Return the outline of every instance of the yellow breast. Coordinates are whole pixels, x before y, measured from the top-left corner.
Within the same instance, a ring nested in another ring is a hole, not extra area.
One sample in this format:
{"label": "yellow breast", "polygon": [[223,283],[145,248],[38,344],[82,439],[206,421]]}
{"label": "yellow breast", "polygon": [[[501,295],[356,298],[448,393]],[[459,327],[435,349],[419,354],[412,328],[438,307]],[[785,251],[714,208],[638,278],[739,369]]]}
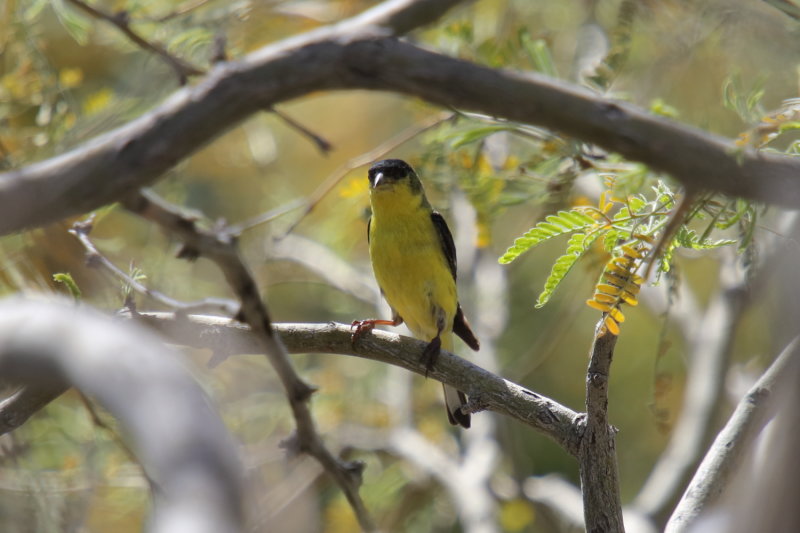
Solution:
{"label": "yellow breast", "polygon": [[373,191],[372,197],[373,215],[370,226],[370,255],[376,279],[391,307],[401,316],[415,336],[423,340],[430,340],[437,335],[437,321],[443,321],[445,334],[451,330],[457,304],[456,286],[443,251],[439,236],[431,218],[431,210],[420,194],[412,194],[408,187],[399,187],[384,191]]}

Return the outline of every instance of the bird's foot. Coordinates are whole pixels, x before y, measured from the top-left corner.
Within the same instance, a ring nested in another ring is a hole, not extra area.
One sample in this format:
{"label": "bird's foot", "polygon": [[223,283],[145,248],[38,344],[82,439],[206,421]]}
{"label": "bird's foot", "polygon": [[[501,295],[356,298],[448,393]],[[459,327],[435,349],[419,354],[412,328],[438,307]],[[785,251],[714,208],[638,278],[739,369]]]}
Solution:
{"label": "bird's foot", "polygon": [[351,323],[351,342],[353,346],[363,335],[373,330],[375,326],[379,324],[384,325],[397,325],[393,322],[395,321],[375,319],[367,319],[363,320],[356,320]]}
{"label": "bird's foot", "polygon": [[421,356],[420,361],[425,363],[425,376],[427,379],[429,373],[434,367],[440,353],[441,347],[441,339],[437,335],[426,347]]}

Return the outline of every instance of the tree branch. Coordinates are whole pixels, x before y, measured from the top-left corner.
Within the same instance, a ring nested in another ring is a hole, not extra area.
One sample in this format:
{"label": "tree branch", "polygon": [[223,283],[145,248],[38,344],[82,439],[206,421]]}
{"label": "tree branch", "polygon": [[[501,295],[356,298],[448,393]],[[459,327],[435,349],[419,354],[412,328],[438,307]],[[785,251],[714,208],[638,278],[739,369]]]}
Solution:
{"label": "tree branch", "polygon": [[614,434],[616,430],[608,425],[608,387],[611,363],[617,336],[607,332],[602,319],[597,326],[587,374],[586,389],[586,420],[579,452],[581,487],[586,530],[590,533],[609,533],[624,532]]}
{"label": "tree branch", "polygon": [[133,290],[162,304],[171,309],[185,313],[196,312],[221,312],[231,316],[236,314],[236,303],[231,300],[216,298],[207,298],[191,302],[185,302],[177,300],[159,291],[149,288],[135,279],[115,265],[98,250],[88,235],[93,228],[94,215],[87,220],[75,223],[68,232],[77,238],[86,251],[87,262],[88,266],[101,266],[113,275],[123,281]]}
{"label": "tree branch", "polygon": [[704,451],[715,435],[717,428],[713,421],[723,398],[725,374],[737,326],[746,307],[747,291],[747,282],[737,268],[737,258],[731,253],[721,265],[719,275],[721,286],[705,312],[693,317],[695,323],[690,336],[685,339],[690,346],[683,408],[674,428],[670,439],[635,501],[633,505],[638,511],[650,517],[662,528],[665,524],[686,483],[690,480]]}
{"label": "tree branch", "polygon": [[[787,212],[779,217],[775,224],[776,234],[760,238],[759,263],[754,277],[747,276],[741,269],[738,256],[731,251],[722,255],[719,273],[720,287],[703,314],[697,309],[689,289],[683,284],[678,307],[672,308],[672,320],[679,324],[684,341],[690,346],[681,413],[674,427],[669,441],[632,505],[635,510],[651,518],[660,529],[665,526],[718,430],[715,420],[724,401],[725,376],[736,331],[741,318],[756,297],[764,292],[767,284],[773,279],[778,266],[787,261],[786,236],[796,234],[800,216],[795,212]],[[642,294],[653,303],[654,291],[646,291]]]}
{"label": "tree branch", "polygon": [[432,52],[392,38],[441,17],[457,0],[391,0],[343,23],[321,28],[260,49],[240,61],[218,64],[197,86],[180,89],[156,109],[63,155],[0,175],[0,234],[44,224],[99,207],[157,179],[162,173],[246,117],[281,102],[320,90],[355,89],[387,90],[414,96],[443,106],[456,107],[550,128],[592,143],[668,173],[691,189],[706,189],[789,207],[800,207],[800,160],[737,146],[727,139],[652,114],[635,106],[598,96],[586,90],[538,75],[495,70]]}
{"label": "tree branch", "polygon": [[341,488],[352,508],[363,531],[374,531],[376,527],[358,492],[362,479],[363,463],[340,461],[327,448],[317,430],[308,402],[315,389],[304,382],[295,371],[280,337],[274,334],[271,319],[251,273],[240,257],[235,237],[223,228],[211,231],[200,228],[194,219],[185,217],[181,211],[151,193],[144,192],[124,199],[123,205],[129,210],[160,225],[167,232],[181,239],[185,244],[178,256],[190,259],[202,255],[215,263],[221,271],[241,304],[239,318],[249,325],[259,346],[256,353],[264,353],[281,381],[296,423],[296,435],[285,444],[292,451],[306,453],[315,458]]}
{"label": "tree branch", "polygon": [[[363,337],[353,346],[351,340],[351,329],[349,325],[331,323],[327,324],[274,324],[290,353],[329,353],[355,356],[394,365],[419,374],[456,387],[464,391],[480,405],[489,410],[507,415],[545,434],[574,456],[578,451],[578,436],[573,427],[579,414],[554,401],[495,375],[453,354],[443,351],[434,368],[429,371],[419,357],[427,343],[377,329]],[[138,313],[142,319],[180,344],[223,350],[229,353],[258,353],[252,335],[244,328],[224,318],[190,315],[184,320],[168,313]]]}
{"label": "tree branch", "polygon": [[[776,386],[784,377],[793,375],[786,371],[793,359],[797,357],[800,344],[800,338],[795,338],[782,352],[756,383],[739,402],[733,414],[715,440],[698,469],[666,526],[666,533],[680,533],[690,530],[696,519],[716,501],[728,484],[728,480],[741,464],[745,451],[752,443],[772,415],[773,402],[771,396]],[[787,406],[793,410],[797,405]]]}
{"label": "tree branch", "polygon": [[322,155],[326,155],[333,149],[333,145],[323,137],[310,129],[284,112],[274,107],[269,110],[280,118],[284,123],[311,141],[318,149]]}
{"label": "tree branch", "polygon": [[144,328],[133,323],[121,324],[87,307],[61,302],[44,302],[14,298],[0,302],[0,373],[7,379],[41,388],[73,385],[108,409],[126,431],[138,459],[153,485],[154,510],[150,530],[161,533],[179,530],[200,532],[244,531],[242,471],[235,444],[206,396],[184,367],[175,353],[165,348],[162,341]]}
{"label": "tree branch", "polygon": [[[563,447],[569,453],[577,457],[579,442],[575,426],[579,415],[563,405],[495,375],[449,352],[443,352],[436,365],[428,374],[430,378],[449,384],[465,391],[486,409],[507,415],[541,432]],[[325,353],[351,355],[394,365],[424,376],[427,370],[419,355],[427,344],[418,340],[379,330],[361,338],[354,348],[351,342],[351,329],[349,325],[331,323],[327,324],[272,324],[290,353]],[[225,318],[199,315],[177,316],[173,313],[157,312],[139,312],[136,319],[156,329],[177,344],[201,348],[208,348],[228,355],[261,353],[262,347],[248,327]],[[0,420],[15,415],[15,409],[25,409],[24,405],[3,402],[0,406]]]}
{"label": "tree branch", "polygon": [[68,390],[67,384],[55,382],[47,384],[30,384],[22,387],[0,402],[0,435],[10,432],[22,425],[34,414]]}

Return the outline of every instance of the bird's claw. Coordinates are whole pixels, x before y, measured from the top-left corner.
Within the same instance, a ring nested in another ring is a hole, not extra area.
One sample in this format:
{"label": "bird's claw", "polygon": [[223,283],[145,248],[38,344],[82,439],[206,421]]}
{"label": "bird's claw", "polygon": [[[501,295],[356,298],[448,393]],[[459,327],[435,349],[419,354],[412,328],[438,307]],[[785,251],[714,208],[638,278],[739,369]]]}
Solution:
{"label": "bird's claw", "polygon": [[441,340],[439,337],[435,337],[425,348],[420,358],[420,361],[425,363],[425,377],[427,378],[429,373],[434,367],[440,353],[441,347]]}
{"label": "bird's claw", "polygon": [[354,347],[360,337],[374,329],[375,325],[375,320],[354,320],[351,324],[351,343]]}

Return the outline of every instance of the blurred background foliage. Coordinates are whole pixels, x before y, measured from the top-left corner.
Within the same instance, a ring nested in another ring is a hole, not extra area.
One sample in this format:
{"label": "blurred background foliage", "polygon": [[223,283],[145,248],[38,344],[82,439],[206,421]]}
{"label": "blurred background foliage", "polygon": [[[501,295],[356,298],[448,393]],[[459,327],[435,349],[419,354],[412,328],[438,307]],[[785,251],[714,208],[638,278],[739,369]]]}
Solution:
{"label": "blurred background foliage", "polygon": [[[364,166],[349,170],[303,217],[304,202],[316,196],[322,183],[353,159],[399,136],[409,137],[386,154],[406,159],[418,169],[433,204],[449,219],[459,245],[462,301],[468,316],[476,315],[475,266],[481,258],[498,259],[516,238],[552,212],[597,203],[606,176],[636,176],[630,192],[647,192],[662,176],[549,131],[436,108],[419,101],[387,93],[350,91],[315,94],[280,106],[282,111],[331,143],[333,150],[323,155],[308,138],[271,112],[254,116],[181,163],[154,187],[159,194],[213,218],[238,223],[277,208],[282,214],[243,233],[242,248],[260,282],[276,321],[344,322],[386,312],[373,295],[340,289],[319,269],[334,268],[322,254],[318,265],[297,259],[297,248],[316,246],[350,266],[338,275],[374,286],[367,256],[366,227],[368,196]],[[540,72],[576,83],[733,139],[751,129],[765,112],[798,95],[798,23],[757,0],[580,1],[482,0],[455,10],[438,23],[409,37],[439,51],[492,66]],[[3,0],[0,4],[0,169],[11,169],[64,152],[153,108],[179,86],[174,72],[157,57],[133,45],[112,25],[90,18],[66,0]],[[0,442],[0,528],[4,531],[139,531],[146,511],[146,485],[112,432],[95,426],[78,396],[71,392]],[[211,353],[186,349],[197,374],[242,445],[252,476],[256,529],[343,532],[356,528],[344,498],[309,459],[285,460],[277,444],[293,430],[283,394],[263,356],[239,356],[210,371],[206,365]],[[499,374],[582,411],[586,358],[599,313],[584,305],[607,259],[601,247],[589,251],[543,309],[534,309],[538,294],[567,241],[553,239],[501,269],[509,286],[493,295],[505,318],[495,352]],[[134,30],[190,63],[208,70],[217,34],[227,37],[227,56],[234,59],[271,42],[360,12],[375,3],[357,0],[101,0],[91,4],[110,13],[125,11]],[[681,403],[686,348],[665,317],[641,305],[629,309],[615,359],[610,392],[610,418],[617,427],[623,501],[633,498],[664,446]],[[174,259],[176,245],[148,223],[114,206],[99,210],[93,237],[100,250],[122,268],[137,272],[148,286],[184,300],[229,295],[218,271],[203,258],[194,263]],[[68,271],[88,302],[112,312],[123,304],[123,283],[85,265],[83,250],[66,231],[71,221],[0,239],[0,293],[67,291],[52,275]],[[388,428],[392,414],[383,397],[396,381],[409,379],[381,364],[343,357],[309,355],[295,358],[302,375],[320,388],[312,407],[322,432],[334,446],[350,446],[347,427]],[[450,500],[424,471],[384,450],[352,450],[351,455],[367,462],[364,497],[386,531],[458,531]],[[548,518],[524,500],[517,486],[528,476],[555,472],[577,483],[577,463],[558,447],[526,427],[495,416],[502,458],[491,483],[501,503],[502,528],[507,531],[549,531]],[[450,455],[458,452],[458,432],[448,427],[435,384],[413,378],[413,425]],[[757,301],[740,326],[734,351],[737,362],[760,369],[779,347],[770,334],[771,311]],[[690,251],[676,256],[673,271],[705,303],[717,287],[717,252]],[[789,131],[765,148],[794,152],[795,140]],[[753,241],[770,228],[770,213],[753,222]],[[137,297],[139,309],[158,308],[156,303]]]}

